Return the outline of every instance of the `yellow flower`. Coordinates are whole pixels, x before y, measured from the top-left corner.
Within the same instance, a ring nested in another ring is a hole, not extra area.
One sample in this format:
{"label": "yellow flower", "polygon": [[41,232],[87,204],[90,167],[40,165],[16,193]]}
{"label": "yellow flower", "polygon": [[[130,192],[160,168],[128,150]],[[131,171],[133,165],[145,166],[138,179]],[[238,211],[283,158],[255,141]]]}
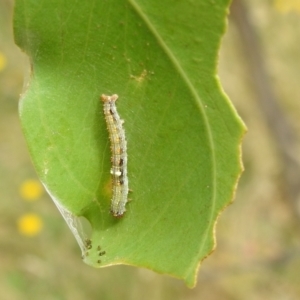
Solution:
{"label": "yellow flower", "polygon": [[295,11],[300,13],[300,0],[275,0],[275,8],[279,11],[285,13],[289,12],[290,11]]}
{"label": "yellow flower", "polygon": [[18,222],[18,229],[21,234],[27,236],[34,236],[40,233],[43,227],[43,222],[41,218],[37,215],[33,213],[29,213],[31,214],[26,214],[19,218]]}
{"label": "yellow flower", "polygon": [[21,184],[20,189],[20,193],[21,197],[28,201],[34,201],[38,199],[42,194],[44,190],[43,191],[43,187],[41,184],[38,180],[30,179],[28,179]]}
{"label": "yellow flower", "polygon": [[0,52],[0,71],[1,71],[5,68],[6,64],[6,58],[3,53]]}

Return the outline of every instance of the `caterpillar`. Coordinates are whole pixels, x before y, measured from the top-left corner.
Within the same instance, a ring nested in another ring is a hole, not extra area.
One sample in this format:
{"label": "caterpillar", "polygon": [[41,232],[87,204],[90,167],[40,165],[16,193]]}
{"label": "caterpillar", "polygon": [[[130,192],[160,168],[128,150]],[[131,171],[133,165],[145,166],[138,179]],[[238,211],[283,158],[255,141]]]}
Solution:
{"label": "caterpillar", "polygon": [[110,172],[112,179],[112,191],[111,208],[111,212],[114,217],[122,217],[126,210],[125,206],[128,201],[128,193],[129,189],[128,185],[127,168],[127,144],[125,135],[125,131],[123,127],[124,120],[121,119],[117,111],[115,102],[119,98],[116,94],[109,96],[102,94],[101,99],[103,102],[103,109],[110,140],[111,146],[111,162],[112,164]]}

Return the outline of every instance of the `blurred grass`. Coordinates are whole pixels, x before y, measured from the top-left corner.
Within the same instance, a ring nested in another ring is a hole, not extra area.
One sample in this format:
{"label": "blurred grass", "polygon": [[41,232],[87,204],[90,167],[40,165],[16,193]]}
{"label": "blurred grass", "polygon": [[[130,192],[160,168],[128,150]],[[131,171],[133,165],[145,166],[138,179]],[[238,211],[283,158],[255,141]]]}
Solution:
{"label": "blurred grass", "polygon": [[[219,74],[224,87],[249,129],[244,142],[244,156],[245,172],[241,180],[235,202],[222,215],[217,226],[217,250],[204,261],[200,271],[197,288],[190,290],[180,281],[148,271],[124,266],[120,266],[96,270],[87,266],[80,260],[80,252],[74,239],[55,206],[46,194],[41,194],[38,201],[26,202],[19,192],[22,185],[27,179],[37,179],[31,163],[19,123],[17,108],[19,95],[22,90],[24,75],[29,69],[28,61],[14,44],[11,23],[13,6],[12,1],[0,0],[0,53],[5,57],[6,65],[0,72],[0,221],[0,280],[1,300],[47,299],[186,299],[190,300],[199,299],[214,300],[225,299],[300,299],[299,270],[300,270],[299,231],[286,198],[283,184],[280,179],[280,163],[276,147],[252,91],[237,30],[233,23],[229,23],[229,29],[224,39],[221,53]],[[294,127],[299,133],[300,104],[298,100],[300,71],[300,52],[298,40],[300,28],[300,15],[292,11],[288,14],[284,14],[274,8],[268,0],[261,1],[255,0],[248,3],[265,51],[265,57],[274,88]],[[35,213],[43,220],[44,226],[39,235],[28,237],[18,232],[17,222],[19,218],[28,213]]]}

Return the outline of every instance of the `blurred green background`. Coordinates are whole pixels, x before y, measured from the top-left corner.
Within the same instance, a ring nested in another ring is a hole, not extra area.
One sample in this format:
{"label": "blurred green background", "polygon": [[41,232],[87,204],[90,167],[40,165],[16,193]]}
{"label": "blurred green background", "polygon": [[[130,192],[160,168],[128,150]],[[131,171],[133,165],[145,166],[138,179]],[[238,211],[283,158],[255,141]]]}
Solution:
{"label": "blurred green background", "polygon": [[[216,229],[217,247],[214,253],[202,263],[196,288],[190,290],[181,281],[146,270],[125,266],[117,266],[101,269],[94,269],[82,263],[79,247],[54,204],[39,184],[29,156],[18,118],[18,99],[23,89],[24,77],[29,76],[29,65],[27,57],[14,45],[12,27],[13,2],[9,0],[0,0],[0,215],[0,300],[25,299],[76,299],[204,299],[208,300],[219,299],[300,299],[300,243],[299,198],[289,191],[290,187],[287,179],[288,167],[283,157],[280,143],[264,110],[254,85],[249,56],[253,51],[250,46],[247,50],[239,29],[241,25],[235,16],[230,17],[228,31],[223,40],[220,56],[219,74],[223,87],[247,125],[249,130],[243,142],[243,158],[245,170],[240,182],[235,201],[220,217]],[[247,0],[245,4],[261,47],[260,53],[265,63],[271,89],[279,103],[280,113],[285,115],[296,140],[299,136],[300,103],[299,99],[300,89],[300,0],[269,1],[265,0]],[[298,142],[284,145],[292,155],[297,156]],[[295,161],[293,179],[299,179]],[[268,107],[272,110],[272,102]]]}

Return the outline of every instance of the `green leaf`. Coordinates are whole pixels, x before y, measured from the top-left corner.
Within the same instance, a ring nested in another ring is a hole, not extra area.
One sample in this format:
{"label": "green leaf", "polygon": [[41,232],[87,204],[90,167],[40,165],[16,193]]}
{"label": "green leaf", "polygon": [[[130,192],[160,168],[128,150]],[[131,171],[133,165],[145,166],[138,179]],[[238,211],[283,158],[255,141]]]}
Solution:
{"label": "green leaf", "polygon": [[[216,65],[220,41],[226,26],[226,17],[229,1],[193,0],[188,1],[110,0],[85,1],[65,0],[16,0],[14,25],[16,43],[29,54],[32,65],[32,71],[29,86],[20,103],[20,115],[23,128],[34,164],[43,183],[71,226],[85,254],[85,260],[88,264],[100,267],[115,264],[126,264],[144,267],[183,279],[190,286],[194,286],[200,261],[214,249],[214,227],[220,211],[231,202],[241,170],[240,153],[240,141],[246,129],[221,89],[216,74]],[[117,106],[120,115],[124,120],[128,151],[128,171],[131,202],[127,204],[127,211],[121,220],[114,218],[109,212],[111,194],[110,187],[110,155],[108,134],[99,95],[104,94],[119,94]],[[92,225],[91,247],[87,241],[83,246],[84,235],[77,224],[79,216],[85,217]],[[107,254],[99,257],[99,248]]]}

